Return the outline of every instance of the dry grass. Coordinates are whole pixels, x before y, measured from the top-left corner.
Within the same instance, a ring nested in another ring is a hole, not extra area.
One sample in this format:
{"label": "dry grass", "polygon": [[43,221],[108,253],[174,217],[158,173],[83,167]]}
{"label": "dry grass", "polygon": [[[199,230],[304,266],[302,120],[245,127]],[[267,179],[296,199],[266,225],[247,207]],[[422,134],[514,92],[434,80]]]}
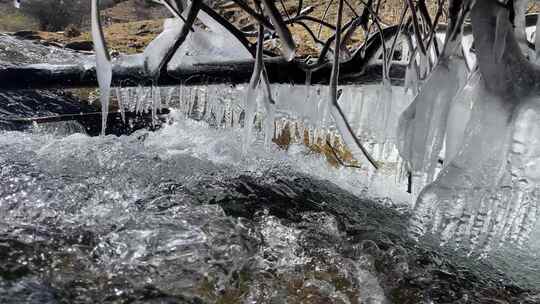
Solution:
{"label": "dry grass", "polygon": [[[105,35],[111,49],[128,54],[141,52],[148,43],[156,37],[162,30],[162,19],[129,22],[125,21],[137,19],[136,13],[127,1],[115,7],[102,12],[105,20],[114,21],[105,28]],[[298,24],[289,26],[298,47],[299,56],[316,55],[320,52],[321,46],[316,44],[306,30]],[[310,15],[323,20],[335,25],[337,0],[304,0],[304,7],[312,7],[313,11]],[[387,0],[382,2],[379,11],[380,19],[386,24],[396,24],[404,6],[404,0]],[[217,8],[220,13],[227,15],[229,20],[239,28],[253,26],[253,20],[237,6],[228,4]],[[65,44],[69,42],[90,40],[90,34],[86,31],[80,37],[68,38],[59,33],[52,33],[40,32],[40,36],[45,40]],[[344,21],[349,21],[363,10],[363,0],[348,0],[350,6],[346,5],[344,11]],[[317,35],[320,40],[324,41],[333,35],[333,30],[310,21],[305,21],[306,25]],[[284,0],[284,9],[280,1],[276,3],[285,16],[295,14],[297,0]],[[358,47],[363,41],[365,33],[358,29],[346,45],[351,48]],[[427,2],[430,13],[434,17],[436,10],[436,1],[432,0]]]}
{"label": "dry grass", "polygon": [[[104,29],[105,38],[111,51],[116,51],[127,54],[141,53],[147,45],[163,30],[163,20],[152,20],[150,21],[141,21],[125,23],[116,23],[109,26]],[[38,32],[39,36],[44,40],[62,44],[79,41],[91,41],[91,34],[88,32],[83,32],[80,36],[69,38],[64,36],[63,32]]]}
{"label": "dry grass", "polygon": [[0,3],[0,31],[7,32],[12,32],[24,30],[35,30],[39,28],[39,24],[36,19],[26,15],[22,14],[21,12],[14,8],[12,2],[6,3]]}

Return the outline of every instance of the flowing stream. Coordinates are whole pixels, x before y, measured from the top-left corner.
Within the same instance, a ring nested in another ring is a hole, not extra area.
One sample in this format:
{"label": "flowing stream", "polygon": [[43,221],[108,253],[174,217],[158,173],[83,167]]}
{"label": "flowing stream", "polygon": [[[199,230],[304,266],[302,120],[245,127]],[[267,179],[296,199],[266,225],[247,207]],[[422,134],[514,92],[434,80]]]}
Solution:
{"label": "flowing stream", "polygon": [[[274,144],[266,147],[264,137],[265,124],[260,123],[247,152],[243,154],[242,88],[209,87],[147,88],[119,89],[117,94],[128,112],[157,112],[156,99],[173,109],[166,123],[157,131],[139,130],[130,135],[89,137],[86,129],[75,122],[46,123],[17,130],[8,119],[77,112],[75,101],[59,92],[36,91],[0,94],[0,303],[540,303],[540,227],[535,228],[526,247],[519,249],[503,246],[484,258],[449,246],[442,247],[428,236],[416,243],[407,233],[412,198],[405,190],[392,133],[387,131],[396,127],[398,114],[410,103],[410,97],[399,88],[393,89],[391,108],[383,124],[367,114],[377,110],[378,87],[344,87],[341,103],[351,120],[359,123],[353,127],[366,131],[362,135],[377,158],[392,165],[378,174],[364,168],[336,168],[298,139],[283,150]],[[278,105],[275,128],[277,136],[287,128],[294,138],[306,133],[308,144],[336,134],[324,105],[324,88],[279,86],[274,92]],[[305,107],[307,100],[320,101],[318,107]],[[35,51],[25,43],[28,55]],[[35,61],[23,58],[21,62]]]}

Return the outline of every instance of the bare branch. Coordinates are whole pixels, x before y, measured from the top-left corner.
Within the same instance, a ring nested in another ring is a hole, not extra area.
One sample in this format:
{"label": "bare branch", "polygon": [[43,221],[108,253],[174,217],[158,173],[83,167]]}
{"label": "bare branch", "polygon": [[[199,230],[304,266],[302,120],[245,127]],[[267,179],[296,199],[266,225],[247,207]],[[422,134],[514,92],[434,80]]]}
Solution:
{"label": "bare branch", "polygon": [[[351,138],[374,168],[378,170],[378,166],[376,162],[362,144],[353,131],[338,103],[338,93],[337,86],[339,74],[339,56],[340,48],[336,47],[331,77],[330,80],[330,99],[331,107],[333,108],[332,115],[343,137],[345,142],[348,142],[347,138]],[[336,25],[336,31],[335,35],[336,45],[340,46],[341,26],[344,0],[339,0],[338,11]]]}
{"label": "bare branch", "polygon": [[272,0],[262,0],[264,6],[264,10],[274,25],[277,33],[280,39],[283,44],[283,50],[284,56],[287,61],[292,61],[295,56],[295,51],[296,47],[294,41],[290,32],[282,18],[282,17],[279,11]]}

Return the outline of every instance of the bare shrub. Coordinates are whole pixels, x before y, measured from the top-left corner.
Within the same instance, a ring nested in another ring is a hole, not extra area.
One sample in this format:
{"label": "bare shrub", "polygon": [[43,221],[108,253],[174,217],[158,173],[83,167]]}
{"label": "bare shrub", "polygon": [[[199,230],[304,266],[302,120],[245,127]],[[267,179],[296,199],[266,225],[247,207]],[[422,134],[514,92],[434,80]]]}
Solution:
{"label": "bare shrub", "polygon": [[[53,31],[57,31],[62,30],[69,25],[74,25],[79,27],[87,22],[90,16],[91,1],[87,0],[23,0],[21,3],[21,9],[23,13],[37,19],[40,25],[40,30]],[[106,1],[101,1],[101,7],[108,7],[120,1],[110,0]]]}

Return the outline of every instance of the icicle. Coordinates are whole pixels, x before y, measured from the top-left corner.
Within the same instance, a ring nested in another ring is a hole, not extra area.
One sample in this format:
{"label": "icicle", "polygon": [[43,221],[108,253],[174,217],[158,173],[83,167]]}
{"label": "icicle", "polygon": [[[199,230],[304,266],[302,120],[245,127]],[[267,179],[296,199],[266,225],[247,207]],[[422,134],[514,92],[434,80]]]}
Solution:
{"label": "icicle", "polygon": [[276,107],[274,103],[269,99],[271,95],[267,94],[265,94],[263,103],[264,103],[265,110],[266,112],[266,116],[264,124],[265,144],[265,150],[269,150],[272,142],[275,117]]}
{"label": "icicle", "polygon": [[171,103],[172,100],[177,89],[176,87],[170,87],[168,91],[165,105],[167,106],[165,107],[170,107]]}
{"label": "icicle", "polygon": [[328,102],[324,97],[323,98],[324,94],[321,94],[321,90],[326,89],[324,88],[318,88],[317,90],[317,94],[318,95],[314,96],[318,100],[317,115],[314,122],[316,127],[324,127],[327,120],[328,114],[328,107],[329,107]]}
{"label": "icicle", "polygon": [[456,59],[449,59],[446,63],[437,65],[424,85],[422,89],[408,108],[403,112],[398,129],[399,135],[399,149],[401,156],[411,164],[413,171],[424,172],[428,173],[428,177],[433,175],[437,165],[438,157],[441,150],[446,129],[446,120],[453,98],[463,84],[463,79],[466,72],[465,64],[462,60]]}
{"label": "icicle", "polygon": [[302,121],[296,123],[298,137],[297,138],[297,142],[302,143],[304,142],[305,127],[305,123]]}
{"label": "icicle", "polygon": [[506,48],[506,40],[508,32],[506,24],[508,22],[509,14],[508,10],[499,10],[498,14],[497,12],[496,23],[495,34],[494,47],[493,51],[496,62],[500,62]]}
{"label": "icicle", "polygon": [[309,104],[310,98],[311,81],[312,74],[311,70],[307,70],[309,71],[306,71],[305,90],[305,100],[306,104]]}
{"label": "icicle", "polygon": [[244,156],[247,152],[248,147],[251,143],[251,141],[254,119],[257,105],[256,100],[256,87],[250,85],[248,88],[245,100],[246,103],[245,110],[244,128],[245,128],[244,134],[243,145],[243,150]]}
{"label": "icicle", "polygon": [[378,100],[381,111],[380,115],[378,115],[381,123],[381,133],[379,136],[378,141],[383,144],[391,133],[389,129],[390,115],[391,115],[393,99],[392,101],[392,87],[389,79],[384,79],[379,90],[379,96]]}
{"label": "icicle", "polygon": [[412,61],[407,67],[405,77],[405,92],[410,91],[415,96],[418,92],[419,85],[418,82],[418,71],[417,66],[415,61]]}
{"label": "icicle", "polygon": [[274,123],[274,138],[279,138],[283,130],[282,119],[277,119]]}
{"label": "icicle", "polygon": [[151,91],[148,89],[144,87],[140,86],[138,86],[136,94],[136,111],[135,109],[136,114],[138,114],[143,113],[146,101],[148,95]]}
{"label": "icicle", "polygon": [[312,127],[308,129],[308,145],[314,145],[315,143],[315,133],[313,129],[313,127]]}
{"label": "icicle", "polygon": [[536,59],[536,63],[539,64],[540,62],[540,17],[537,17],[537,20],[535,34],[535,43]]}
{"label": "icicle", "polygon": [[[245,123],[244,127],[245,127],[243,147],[243,155],[246,155],[248,147],[251,143],[251,139],[254,119],[257,105],[256,100],[256,89],[260,81],[261,75],[264,71],[263,60],[263,51],[264,29],[262,25],[260,24],[258,29],[257,46],[254,70],[252,75],[247,90],[246,99],[246,103],[245,110],[246,108]],[[265,8],[267,7],[265,3]]]}
{"label": "icicle", "polygon": [[204,111],[202,116],[202,120],[207,121],[205,122],[210,122],[210,120],[213,114],[214,110],[214,100],[216,97],[217,92],[214,90],[208,97],[205,103],[205,106]]}
{"label": "icicle", "polygon": [[116,88],[116,92],[118,105],[118,111],[119,109],[121,116],[123,124],[124,123],[126,122],[125,117],[125,108],[123,98],[124,100],[122,92],[120,88]]}
{"label": "icicle", "polygon": [[292,142],[293,142],[297,141],[298,135],[297,137],[298,122],[292,121],[289,124],[290,137],[291,141]]}
{"label": "icicle", "polygon": [[419,74],[421,79],[425,79],[428,76],[430,68],[429,65],[429,59],[427,54],[424,54],[420,53],[419,56],[420,60],[419,61]]}
{"label": "icicle", "polygon": [[356,131],[356,134],[361,134],[365,127],[364,116],[364,111],[366,100],[364,91],[360,90],[358,94],[354,96],[358,96],[359,100],[355,102],[354,102],[356,110],[357,109],[355,117],[355,121],[358,121],[358,127]]}
{"label": "icicle", "polygon": [[227,127],[234,127],[234,114],[231,107],[226,107],[225,110],[225,123]]}
{"label": "icicle", "polygon": [[188,87],[190,88],[187,88],[187,92],[185,101],[184,101],[182,110],[184,115],[186,118],[189,117],[189,111],[191,107],[193,100],[194,91],[192,87]]}
{"label": "icicle", "polygon": [[233,114],[234,126],[236,127],[240,127],[241,125],[241,115],[242,111],[235,109],[233,109]]}
{"label": "icicle", "polygon": [[91,5],[91,28],[92,36],[96,58],[96,70],[100,91],[100,97],[102,112],[102,128],[101,135],[105,134],[108,112],[110,93],[110,89],[112,77],[112,67],[110,58],[102,30],[99,12],[99,0],[92,0]]}
{"label": "icicle", "polygon": [[223,124],[225,116],[225,112],[226,108],[222,105],[221,104],[217,104],[216,107],[217,109],[215,113],[216,117],[216,123],[219,127],[223,126]]}
{"label": "icicle", "polygon": [[[529,58],[529,52],[528,43],[526,35],[526,13],[529,0],[514,0],[514,6],[515,18],[514,16],[515,32],[516,38],[518,42],[523,53]],[[499,19],[499,15],[497,18]]]}
{"label": "icicle", "polygon": [[192,97],[190,101],[189,106],[187,110],[188,117],[192,117],[196,110],[198,106],[200,93],[198,87],[194,87],[192,90]]}
{"label": "icicle", "polygon": [[159,108],[160,110],[161,106],[161,89],[158,87],[153,86],[155,87],[152,87],[153,92],[152,97],[152,106],[151,110],[152,120],[152,126],[156,126],[157,122],[156,120],[157,118],[157,113]]}
{"label": "icicle", "polygon": [[486,234],[483,243],[479,243],[478,247],[480,250],[480,255],[484,257],[490,252],[500,235],[500,232],[502,228],[501,226],[503,222],[505,214],[505,209],[503,206],[503,201],[507,201],[506,195],[504,194],[505,188],[501,188],[494,191],[490,194],[489,202],[490,214],[487,225],[486,230]]}

